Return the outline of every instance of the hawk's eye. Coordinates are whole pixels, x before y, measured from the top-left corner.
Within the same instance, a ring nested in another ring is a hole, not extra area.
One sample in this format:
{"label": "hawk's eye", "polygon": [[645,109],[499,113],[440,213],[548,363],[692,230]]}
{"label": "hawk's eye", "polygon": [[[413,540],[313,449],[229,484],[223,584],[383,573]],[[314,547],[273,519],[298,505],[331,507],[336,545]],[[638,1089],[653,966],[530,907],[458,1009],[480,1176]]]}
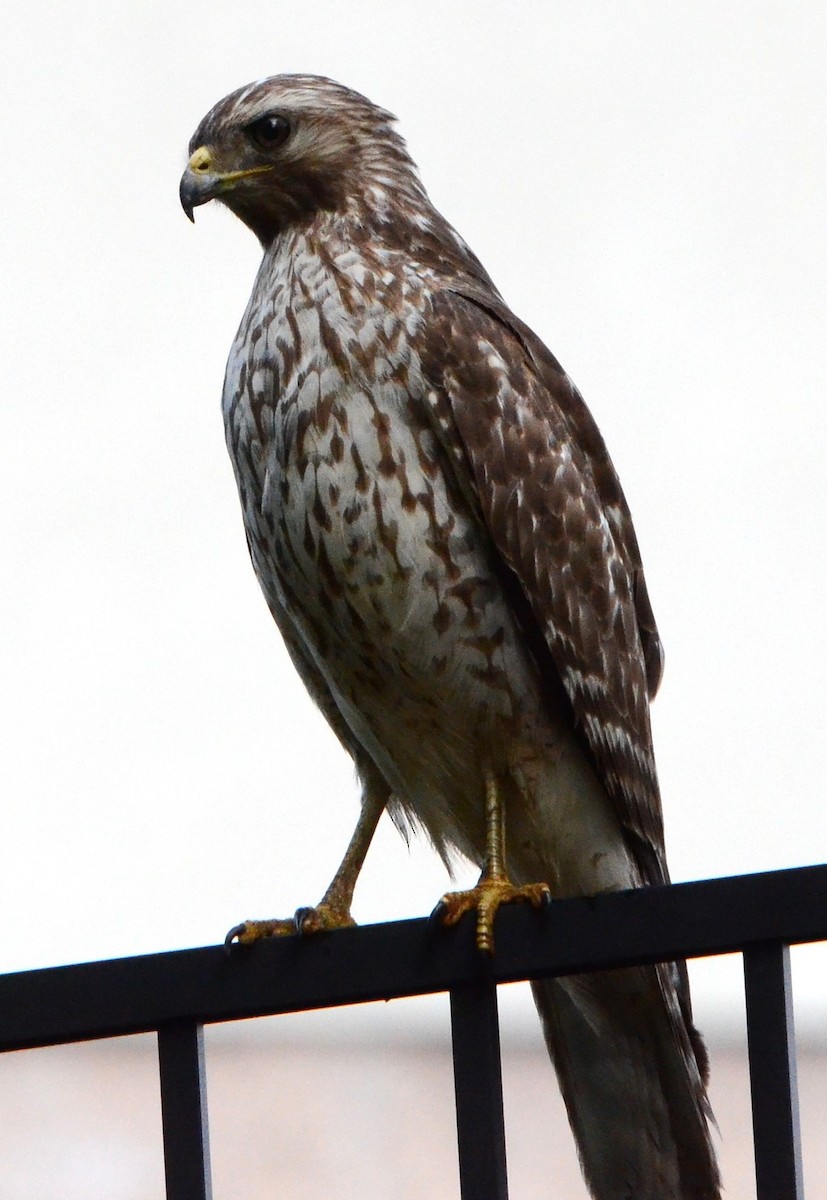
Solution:
{"label": "hawk's eye", "polygon": [[260,148],[268,150],[281,146],[289,137],[291,130],[291,126],[287,118],[279,114],[267,114],[248,125],[245,130],[250,139]]}

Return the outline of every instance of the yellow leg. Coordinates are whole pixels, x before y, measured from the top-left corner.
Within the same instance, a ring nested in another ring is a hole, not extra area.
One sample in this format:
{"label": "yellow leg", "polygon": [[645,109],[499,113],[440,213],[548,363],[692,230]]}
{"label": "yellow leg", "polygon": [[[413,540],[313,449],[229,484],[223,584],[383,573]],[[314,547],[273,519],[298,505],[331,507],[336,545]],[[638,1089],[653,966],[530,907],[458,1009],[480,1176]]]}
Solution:
{"label": "yellow leg", "polygon": [[351,926],[355,924],[350,912],[355,885],[387,799],[386,794],[369,791],[364,800],[358,822],[342,861],[330,885],[317,906],[299,908],[292,919],[248,920],[232,928],[226,936],[225,942],[228,946],[234,942],[246,945],[265,938],[315,932]]}
{"label": "yellow leg", "polygon": [[493,927],[496,913],[501,904],[519,901],[527,902],[538,908],[550,900],[550,890],[546,882],[516,886],[509,880],[505,866],[505,810],[493,771],[487,766],[484,770],[485,788],[486,841],[486,858],[478,884],[471,890],[445,893],[436,910],[446,925],[453,925],[468,911],[475,909],[477,913],[476,943],[480,951],[494,954],[494,940]]}

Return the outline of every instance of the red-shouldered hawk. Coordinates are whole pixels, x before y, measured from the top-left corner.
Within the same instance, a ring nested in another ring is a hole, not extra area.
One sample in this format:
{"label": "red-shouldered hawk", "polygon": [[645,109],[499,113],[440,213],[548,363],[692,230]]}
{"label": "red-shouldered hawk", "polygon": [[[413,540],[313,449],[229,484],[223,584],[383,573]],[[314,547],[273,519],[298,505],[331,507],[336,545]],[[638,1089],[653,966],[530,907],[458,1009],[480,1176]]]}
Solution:
{"label": "red-shouldered hawk", "polygon": [[[265,254],[227,364],[223,410],[252,562],[272,613],[307,687],[356,763],[364,786],[363,814],[341,870],[320,906],[297,914],[304,929],[348,923],[353,882],[384,806],[399,820],[423,827],[443,856],[457,850],[483,867],[479,888],[444,898],[449,920],[471,905],[479,909],[479,944],[491,950],[493,914],[502,899],[589,894],[668,881],[648,704],[660,680],[662,656],[629,510],[600,434],[577,389],[539,339],[510,311],[473,252],[432,206],[390,115],[360,95],[325,78],[289,74],[249,85],[219,102],[195,131],[180,191],[185,211],[217,197],[258,236]],[[683,963],[536,982],[534,992],[590,1188],[597,1200],[714,1200],[720,1193],[708,1126],[705,1051],[693,1024]],[[295,926],[247,921],[232,934],[247,941]]]}

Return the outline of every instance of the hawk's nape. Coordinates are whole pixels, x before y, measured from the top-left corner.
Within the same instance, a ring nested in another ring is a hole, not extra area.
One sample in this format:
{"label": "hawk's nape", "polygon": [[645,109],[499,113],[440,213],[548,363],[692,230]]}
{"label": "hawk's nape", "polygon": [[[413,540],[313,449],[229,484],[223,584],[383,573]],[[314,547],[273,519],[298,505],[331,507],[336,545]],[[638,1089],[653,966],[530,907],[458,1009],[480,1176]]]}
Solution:
{"label": "hawk's nape", "polygon": [[[282,75],[245,87],[220,101],[196,130],[180,190],[186,212],[216,197],[246,222],[264,247],[263,261],[229,356],[222,404],[252,562],[270,609],[305,684],[357,765],[364,789],[363,814],[337,877],[319,907],[299,912],[299,924],[309,929],[347,923],[355,879],[381,811],[424,829],[444,857],[458,851],[483,867],[482,883],[536,899],[538,882],[559,898],[668,881],[648,706],[660,678],[662,656],[629,511],[607,451],[582,398],[545,346],[509,311],[478,259],[431,205],[389,113],[329,79]],[[535,995],[589,1186],[595,1200],[715,1200],[721,1192],[708,1125],[705,1050],[692,1022],[685,966],[670,964],[537,983]],[[247,922],[233,933],[246,940],[295,929],[293,922]]]}

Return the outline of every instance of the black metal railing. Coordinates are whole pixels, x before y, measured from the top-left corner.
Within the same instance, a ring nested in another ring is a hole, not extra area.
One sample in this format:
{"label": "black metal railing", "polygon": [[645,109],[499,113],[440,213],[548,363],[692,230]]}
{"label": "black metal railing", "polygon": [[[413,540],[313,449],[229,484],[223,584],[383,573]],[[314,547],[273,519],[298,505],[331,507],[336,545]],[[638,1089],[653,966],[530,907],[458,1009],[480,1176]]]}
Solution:
{"label": "black metal railing", "polygon": [[818,866],[560,901],[540,913],[523,906],[504,907],[497,916],[497,953],[491,960],[477,952],[471,917],[450,930],[419,919],[364,927],[301,938],[276,939],[247,949],[212,947],[25,972],[0,976],[0,1051],[156,1031],[158,1039],[167,1200],[208,1200],[211,1195],[202,1030],[209,1023],[447,991],[450,996],[462,1200],[506,1200],[507,1187],[496,988],[499,983],[733,952],[743,953],[758,1200],[803,1200],[788,948],[792,945],[827,940],[827,866]]}

